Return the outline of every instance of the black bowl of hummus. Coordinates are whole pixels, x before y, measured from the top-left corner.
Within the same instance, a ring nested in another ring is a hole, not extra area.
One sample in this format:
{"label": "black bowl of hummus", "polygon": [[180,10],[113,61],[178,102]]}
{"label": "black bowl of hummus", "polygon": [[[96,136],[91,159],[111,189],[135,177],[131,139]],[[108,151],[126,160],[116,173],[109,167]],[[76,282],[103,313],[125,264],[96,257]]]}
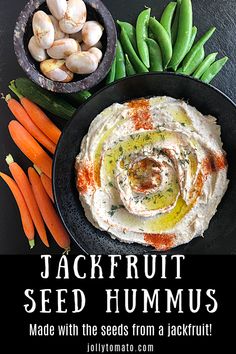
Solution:
{"label": "black bowl of hummus", "polygon": [[236,180],[236,169],[232,162],[236,145],[236,140],[233,133],[236,129],[235,117],[236,107],[223,93],[211,86],[185,76],[168,73],[150,73],[121,80],[101,90],[82,106],[64,131],[58,145],[54,160],[53,179],[55,199],[59,212],[68,231],[77,244],[88,254],[114,254],[179,253],[206,254],[211,253],[211,246],[225,242],[232,232],[232,222],[236,207],[232,197],[236,191],[236,183],[230,182]]}

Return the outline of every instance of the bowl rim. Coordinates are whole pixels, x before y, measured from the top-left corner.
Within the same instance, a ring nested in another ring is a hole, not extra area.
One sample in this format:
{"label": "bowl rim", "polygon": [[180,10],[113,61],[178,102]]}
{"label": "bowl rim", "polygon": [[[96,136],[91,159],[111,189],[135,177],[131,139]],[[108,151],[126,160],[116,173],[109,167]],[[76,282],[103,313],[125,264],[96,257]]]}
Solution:
{"label": "bowl rim", "polygon": [[[236,111],[236,103],[229,97],[219,89],[211,84],[206,83],[198,79],[192,77],[177,73],[171,72],[151,72],[145,73],[137,74],[127,77],[121,79],[113,82],[103,87],[96,92],[78,108],[77,112],[71,120],[67,122],[66,126],[64,128],[60,138],[57,145],[53,160],[52,184],[53,188],[53,192],[55,203],[56,208],[63,223],[68,233],[73,240],[76,244],[85,254],[89,254],[74,236],[70,228],[67,224],[62,213],[61,207],[59,205],[59,201],[57,197],[57,187],[55,175],[56,175],[56,166],[59,154],[59,150],[61,150],[61,146],[64,136],[72,123],[73,119],[77,116],[79,112],[85,105],[90,104],[90,100],[93,100],[96,96],[100,94],[111,86],[115,86],[119,82],[129,80],[136,77],[153,76],[171,76],[176,78],[180,77],[184,78],[189,81],[197,82],[209,88],[213,91],[223,96],[233,107]],[[181,247],[186,245],[182,245],[170,250],[166,252],[161,252],[161,254],[170,254]],[[178,251],[179,255],[180,254],[184,253],[184,249],[183,251]],[[151,253],[154,251],[152,249]]]}
{"label": "bowl rim", "polygon": [[96,12],[97,12],[103,21],[103,23],[106,35],[107,46],[102,59],[96,71],[88,75],[82,79],[74,82],[64,83],[53,81],[47,78],[36,69],[34,65],[32,65],[28,59],[24,42],[25,32],[29,19],[32,15],[42,4],[46,2],[45,0],[29,0],[20,13],[16,22],[13,39],[15,53],[19,64],[24,71],[31,80],[43,88],[53,92],[64,93],[73,93],[90,89],[100,83],[105,78],[109,71],[115,56],[116,49],[117,35],[116,26],[113,18],[110,12],[101,0],[84,0],[85,4],[90,7]]}

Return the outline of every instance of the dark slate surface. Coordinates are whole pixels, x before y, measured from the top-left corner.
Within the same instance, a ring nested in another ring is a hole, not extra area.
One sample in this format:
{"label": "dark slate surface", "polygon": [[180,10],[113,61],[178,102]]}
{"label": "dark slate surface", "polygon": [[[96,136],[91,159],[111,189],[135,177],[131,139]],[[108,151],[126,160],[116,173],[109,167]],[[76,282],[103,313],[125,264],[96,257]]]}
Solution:
{"label": "dark slate surface", "polygon": [[[194,14],[194,21],[199,30],[199,36],[212,25],[217,26],[217,31],[211,41],[207,44],[206,49],[207,53],[218,51],[220,56],[227,55],[231,58],[222,72],[212,83],[236,102],[235,76],[236,72],[236,53],[235,49],[236,27],[236,0],[193,0]],[[12,37],[15,23],[19,13],[24,6],[26,2],[25,0],[12,0],[10,5],[8,0],[0,0],[0,7],[0,92],[8,93],[7,85],[10,80],[22,75],[23,72],[18,65],[14,54]],[[21,224],[16,205],[9,191],[2,181],[0,183],[0,254],[29,254],[27,243],[23,234]],[[103,2],[110,10],[115,19],[127,20],[134,22],[138,13],[143,9],[144,5],[153,7],[152,13],[158,18],[168,1],[164,0],[104,0]],[[7,125],[12,117],[6,108],[4,102],[0,102],[0,170],[7,173],[7,167],[4,161],[5,156],[9,153],[13,154],[16,161],[26,168],[29,164],[28,161],[14,145],[9,136],[7,129]],[[221,250],[216,243],[212,246],[208,253],[236,253],[236,242]],[[36,254],[47,253],[47,249],[42,246],[40,241],[31,253]],[[50,253],[61,253],[61,250],[51,241]],[[81,252],[74,244],[71,249],[73,253]]]}

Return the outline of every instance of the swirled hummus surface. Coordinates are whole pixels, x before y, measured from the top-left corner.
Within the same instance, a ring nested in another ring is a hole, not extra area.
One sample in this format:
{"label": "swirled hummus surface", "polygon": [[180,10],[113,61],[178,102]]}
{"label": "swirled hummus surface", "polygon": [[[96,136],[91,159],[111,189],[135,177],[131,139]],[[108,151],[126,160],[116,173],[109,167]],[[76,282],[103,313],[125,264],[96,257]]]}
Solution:
{"label": "swirled hummus surface", "polygon": [[114,104],[103,111],[95,118],[82,142],[80,154],[76,157],[77,188],[87,218],[95,227],[108,232],[111,236],[124,242],[150,245],[159,250],[166,250],[188,242],[197,236],[202,236],[207,228],[211,219],[215,213],[228,185],[226,155],[222,148],[220,127],[216,123],[216,119],[211,116],[204,116],[198,111],[183,101],[167,97],[154,97],[149,99],[140,99],[121,104]]}

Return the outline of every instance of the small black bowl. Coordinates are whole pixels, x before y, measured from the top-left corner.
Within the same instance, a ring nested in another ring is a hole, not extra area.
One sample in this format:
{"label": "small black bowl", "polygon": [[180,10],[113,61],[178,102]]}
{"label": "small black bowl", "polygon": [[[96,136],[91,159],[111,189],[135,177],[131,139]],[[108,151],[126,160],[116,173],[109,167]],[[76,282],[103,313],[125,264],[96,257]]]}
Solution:
{"label": "small black bowl", "polygon": [[236,225],[236,205],[235,201],[236,195],[236,166],[235,162],[236,140],[236,107],[231,100],[218,90],[212,86],[186,76],[169,73],[148,73],[120,80],[101,90],[80,107],[77,113],[68,124],[61,137],[55,154],[53,170],[53,185],[56,204],[62,219],[69,233],[80,247],[89,254],[132,254],[159,253],[154,249],[137,244],[125,244],[111,238],[108,234],[93,227],[86,218],[76,189],[74,165],[76,157],[80,150],[81,140],[87,132],[91,122],[102,110],[116,102],[120,103],[141,97],[160,96],[165,95],[184,100],[196,108],[205,115],[210,114],[216,117],[222,129],[222,139],[227,156],[229,167],[228,175],[230,182],[228,190],[219,206],[217,213],[212,220],[204,238],[200,237],[196,238],[189,243],[171,250],[167,253],[204,254],[215,254],[223,249],[230,253],[230,244],[234,240]]}
{"label": "small black bowl", "polygon": [[45,89],[56,92],[65,93],[71,93],[89,89],[95,86],[105,78],[111,66],[115,55],[117,35],[114,21],[110,12],[100,0],[84,0],[86,5],[88,14],[87,18],[90,20],[95,20],[102,24],[104,28],[104,31],[102,39],[103,50],[103,58],[97,70],[93,73],[89,75],[75,75],[73,81],[69,83],[65,83],[55,82],[45,77],[40,71],[39,64],[32,57],[28,49],[28,43],[33,34],[32,27],[32,19],[35,11],[42,10],[49,13],[45,0],[30,0],[20,14],[15,26],[14,37],[14,47],[17,59],[20,65],[30,79]]}

